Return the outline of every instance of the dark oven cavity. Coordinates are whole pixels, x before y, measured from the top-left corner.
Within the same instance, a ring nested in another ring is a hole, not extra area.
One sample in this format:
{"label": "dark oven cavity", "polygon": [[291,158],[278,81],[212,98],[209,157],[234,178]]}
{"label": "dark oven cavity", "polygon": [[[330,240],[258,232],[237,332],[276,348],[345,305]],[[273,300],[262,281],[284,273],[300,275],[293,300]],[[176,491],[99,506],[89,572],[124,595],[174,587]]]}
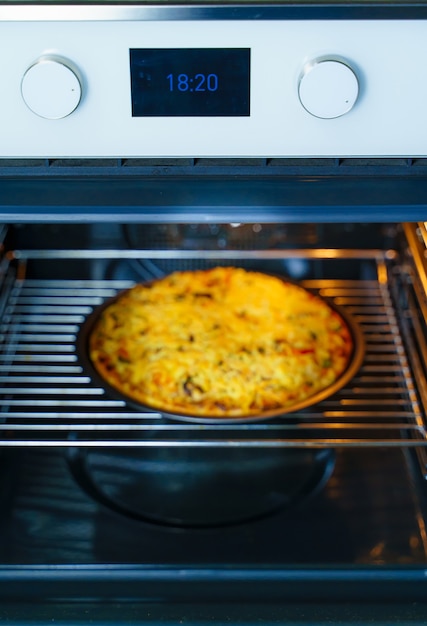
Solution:
{"label": "dark oven cavity", "polygon": [[[1,521],[0,557],[6,567],[22,564],[79,564],[83,567],[109,563],[149,564],[153,569],[223,567],[276,568],[350,566],[373,567],[403,563],[418,567],[426,562],[423,478],[426,474],[424,362],[423,225],[307,225],[237,224],[120,225],[116,224],[20,226],[5,232],[0,301],[2,318],[0,359],[3,515]],[[330,398],[297,413],[245,424],[203,424],[179,422],[154,411],[137,410],[109,394],[87,374],[75,344],[85,320],[102,302],[139,281],[158,277],[173,270],[211,267],[217,265],[236,265],[280,273],[334,302],[355,319],[365,339],[365,357],[353,379]]]}

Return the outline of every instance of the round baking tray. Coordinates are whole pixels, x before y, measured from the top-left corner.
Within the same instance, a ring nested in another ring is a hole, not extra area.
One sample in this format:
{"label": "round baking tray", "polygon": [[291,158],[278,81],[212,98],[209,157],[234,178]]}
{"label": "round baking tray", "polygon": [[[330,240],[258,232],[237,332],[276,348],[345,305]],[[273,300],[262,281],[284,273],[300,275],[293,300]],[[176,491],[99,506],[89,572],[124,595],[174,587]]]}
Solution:
{"label": "round baking tray", "polygon": [[[363,362],[365,351],[365,344],[363,334],[357,322],[342,308],[329,299],[316,294],[316,296],[327,303],[343,320],[350,332],[353,348],[347,367],[335,382],[301,401],[285,407],[281,407],[255,414],[236,416],[211,416],[195,415],[188,411],[171,412],[146,403],[141,403],[121,392],[111,385],[102,377],[93,364],[89,355],[89,338],[96,323],[104,310],[122,296],[124,292],[120,292],[97,307],[93,311],[84,321],[78,334],[76,343],[78,358],[84,370],[90,377],[93,384],[102,387],[113,398],[125,401],[129,406],[140,411],[154,411],[172,419],[190,422],[210,424],[222,424],[226,422],[232,424],[255,422],[297,412],[317,404],[333,395],[347,384],[355,375]],[[277,276],[287,283],[296,283],[281,276]],[[149,284],[153,281],[141,284]]]}

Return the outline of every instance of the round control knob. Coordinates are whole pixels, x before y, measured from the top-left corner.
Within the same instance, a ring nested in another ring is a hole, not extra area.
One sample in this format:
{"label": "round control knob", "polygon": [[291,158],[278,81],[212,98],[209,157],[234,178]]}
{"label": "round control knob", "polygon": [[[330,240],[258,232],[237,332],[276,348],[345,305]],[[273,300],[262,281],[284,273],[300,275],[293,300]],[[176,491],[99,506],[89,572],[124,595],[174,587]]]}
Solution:
{"label": "round control knob", "polygon": [[359,85],[358,80],[354,72],[345,62],[331,59],[318,59],[305,67],[301,75],[299,85],[299,97],[302,105],[313,116],[325,119],[330,119],[339,117],[350,111],[356,102],[359,92]]}
{"label": "round control knob", "polygon": [[21,87],[22,96],[29,109],[39,116],[48,119],[61,119],[71,114],[77,107],[81,99],[82,91],[79,79],[75,71],[64,60],[53,57],[42,57],[33,64],[26,72],[22,80]]}

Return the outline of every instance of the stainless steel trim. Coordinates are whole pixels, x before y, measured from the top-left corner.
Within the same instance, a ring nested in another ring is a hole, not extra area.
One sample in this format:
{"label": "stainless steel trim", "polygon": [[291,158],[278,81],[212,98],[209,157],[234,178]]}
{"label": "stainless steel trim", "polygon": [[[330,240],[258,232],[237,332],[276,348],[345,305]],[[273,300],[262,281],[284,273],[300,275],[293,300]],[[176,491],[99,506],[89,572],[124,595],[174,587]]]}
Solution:
{"label": "stainless steel trim", "polygon": [[305,0],[295,3],[289,1],[264,3],[259,0],[227,4],[201,0],[196,4],[185,2],[172,4],[165,0],[155,0],[145,4],[137,0],[129,0],[127,4],[121,4],[116,0],[99,3],[74,4],[71,2],[66,4],[56,0],[52,2],[25,3],[13,2],[0,5],[0,21],[142,21],[165,20],[229,20],[330,19],[374,19],[426,19],[426,3],[391,3],[366,1],[350,3],[312,3]]}
{"label": "stainless steel trim", "polygon": [[133,4],[59,4],[8,4],[0,5],[0,21],[139,21],[180,20],[273,19],[278,19],[283,11],[289,12],[289,6],[261,4],[231,4],[227,5],[203,3],[191,5],[158,3],[149,5],[135,3]]}

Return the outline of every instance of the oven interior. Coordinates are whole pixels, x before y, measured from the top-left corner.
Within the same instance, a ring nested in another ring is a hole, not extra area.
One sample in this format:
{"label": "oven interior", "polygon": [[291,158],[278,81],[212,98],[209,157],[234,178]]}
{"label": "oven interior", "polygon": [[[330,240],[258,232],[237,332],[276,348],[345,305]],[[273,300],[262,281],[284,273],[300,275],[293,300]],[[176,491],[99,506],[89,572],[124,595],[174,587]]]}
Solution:
{"label": "oven interior", "polygon": [[[28,597],[120,597],[167,601],[234,599],[247,598],[248,588],[254,601],[326,596],[391,598],[423,596],[427,549],[426,367],[426,229],[424,223],[168,223],[164,220],[158,223],[19,223],[3,227],[0,306],[1,314],[0,376],[1,462],[0,573],[3,597],[9,600]],[[109,395],[88,376],[78,348],[79,332],[87,317],[102,302],[138,281],[151,280],[178,269],[208,268],[218,265],[235,265],[281,274],[328,298],[348,312],[359,324],[366,344],[363,363],[352,381],[331,397],[297,414],[249,424],[204,425],[175,421],[152,411],[140,411]],[[298,453],[291,475],[276,461]],[[231,508],[229,516],[215,516],[224,503]],[[273,481],[258,485],[258,471]]]}

